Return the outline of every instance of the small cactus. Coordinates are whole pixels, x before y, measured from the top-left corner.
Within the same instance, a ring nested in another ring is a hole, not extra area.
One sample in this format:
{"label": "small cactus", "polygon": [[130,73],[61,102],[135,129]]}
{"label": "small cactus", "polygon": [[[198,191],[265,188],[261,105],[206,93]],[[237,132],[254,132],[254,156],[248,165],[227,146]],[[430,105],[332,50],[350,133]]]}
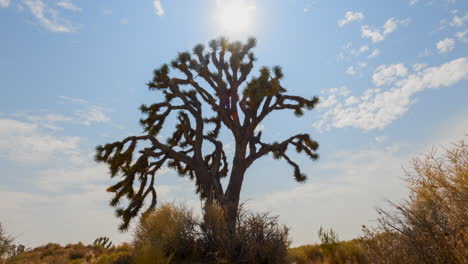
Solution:
{"label": "small cactus", "polygon": [[100,237],[96,239],[93,244],[95,245],[93,246],[100,246],[106,248],[110,248],[112,245],[112,243],[108,237]]}

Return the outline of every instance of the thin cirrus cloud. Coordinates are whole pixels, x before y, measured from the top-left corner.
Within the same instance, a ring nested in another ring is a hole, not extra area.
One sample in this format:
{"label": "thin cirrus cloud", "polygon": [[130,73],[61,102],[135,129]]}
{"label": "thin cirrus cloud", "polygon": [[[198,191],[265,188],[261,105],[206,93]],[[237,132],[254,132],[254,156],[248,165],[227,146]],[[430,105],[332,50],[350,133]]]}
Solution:
{"label": "thin cirrus cloud", "polygon": [[380,42],[384,40],[389,34],[393,33],[397,29],[399,25],[407,25],[412,21],[408,18],[400,20],[401,19],[397,19],[394,17],[388,19],[382,27],[381,29],[376,28],[368,25],[365,25],[361,26],[361,34],[362,38],[369,38],[374,43]]}
{"label": "thin cirrus cloud", "polygon": [[345,17],[337,22],[339,27],[342,27],[349,23],[353,22],[354,21],[361,21],[364,19],[364,15],[362,12],[358,12],[348,11],[345,13]]}
{"label": "thin cirrus cloud", "polygon": [[[40,25],[47,29],[49,32],[66,33],[75,32],[78,27],[69,21],[61,17],[58,10],[51,7],[42,0],[24,0],[23,2],[25,6],[29,9],[33,16],[39,21]],[[67,7],[68,9],[73,8],[77,9],[78,7],[72,4],[71,1],[62,1],[57,4],[59,7],[63,8]],[[58,4],[62,3],[62,6]]]}
{"label": "thin cirrus cloud", "polygon": [[[344,103],[351,97],[346,98],[341,96],[340,100],[335,98],[340,97],[334,93],[329,96],[335,96],[334,103],[322,114],[321,119],[312,125],[319,130],[325,129],[351,127],[359,128],[365,130],[383,129],[408,111],[415,94],[431,88],[437,88],[448,87],[461,81],[468,79],[468,57],[464,57],[446,63],[439,66],[426,68],[420,71],[407,76],[407,72],[400,66],[392,66],[383,68],[379,71],[380,75],[376,80],[377,84],[393,84],[392,88],[383,91],[381,88],[368,89],[360,97],[354,97],[353,104],[348,104]],[[403,79],[396,80],[403,77]]]}
{"label": "thin cirrus cloud", "polygon": [[81,11],[83,10],[79,7],[75,5],[70,1],[72,0],[63,0],[58,2],[57,5],[58,6],[64,9],[74,11]]}
{"label": "thin cirrus cloud", "polygon": [[38,125],[30,122],[24,122],[6,118],[0,118],[0,158],[21,162],[32,162],[45,161],[57,155],[72,154],[77,151],[80,139],[77,137],[59,137],[42,131]]}
{"label": "thin cirrus cloud", "polygon": [[375,48],[368,56],[369,59],[375,58],[379,55],[380,51],[378,48]]}
{"label": "thin cirrus cloud", "polygon": [[153,3],[153,5],[155,9],[156,14],[159,16],[163,16],[165,13],[165,12],[162,6],[161,1],[162,0],[154,0]]}

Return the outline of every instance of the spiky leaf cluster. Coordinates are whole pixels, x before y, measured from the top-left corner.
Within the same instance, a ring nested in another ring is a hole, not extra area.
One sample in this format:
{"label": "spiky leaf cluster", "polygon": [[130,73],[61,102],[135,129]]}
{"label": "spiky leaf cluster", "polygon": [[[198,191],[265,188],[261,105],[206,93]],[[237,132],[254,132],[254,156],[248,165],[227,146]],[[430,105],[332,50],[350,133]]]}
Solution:
{"label": "spiky leaf cluster", "polygon": [[112,245],[112,243],[108,237],[98,237],[100,238],[96,238],[93,244],[96,247],[110,248]]}

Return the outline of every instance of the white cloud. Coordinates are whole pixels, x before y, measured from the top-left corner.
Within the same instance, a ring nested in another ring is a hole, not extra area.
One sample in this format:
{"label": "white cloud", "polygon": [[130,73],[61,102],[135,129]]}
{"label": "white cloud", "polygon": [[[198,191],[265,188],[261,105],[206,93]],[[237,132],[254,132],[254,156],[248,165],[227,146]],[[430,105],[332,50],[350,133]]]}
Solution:
{"label": "white cloud", "polygon": [[412,5],[414,5],[420,1],[418,0],[409,0],[409,4]]}
{"label": "white cloud", "polygon": [[379,143],[381,143],[385,141],[386,139],[386,137],[384,136],[377,136],[376,138],[375,136],[375,141]]}
{"label": "white cloud", "polygon": [[99,123],[107,123],[111,121],[111,117],[107,114],[110,110],[101,106],[96,105],[92,105],[87,101],[83,99],[75,98],[64,96],[59,96],[60,99],[59,103],[66,103],[71,102],[79,105],[79,110],[74,111],[73,115],[67,115],[52,113],[45,110],[40,111],[39,114],[33,114],[21,112],[13,114],[4,114],[2,115],[21,119],[39,126],[43,128],[47,128],[55,130],[62,130],[62,128],[57,126],[60,123],[76,124],[88,126]]}
{"label": "white cloud", "polygon": [[[412,96],[427,89],[436,88],[448,87],[463,80],[468,79],[468,58],[461,58],[446,63],[436,67],[430,67],[410,75],[404,79],[396,82],[392,88],[388,90],[382,91],[378,89],[369,89],[359,98],[359,102],[350,106],[339,102],[327,111],[323,113],[321,120],[317,121],[314,125],[317,129],[336,127],[336,128],[351,127],[360,128],[365,130],[382,129],[406,113],[413,102]],[[381,82],[386,83],[388,79],[382,78]],[[400,71],[400,76],[404,74]]]}
{"label": "white cloud", "polygon": [[166,13],[165,12],[162,6],[161,1],[162,0],[154,0],[153,3],[155,10],[155,11],[158,16],[162,16]]}
{"label": "white cloud", "polygon": [[359,52],[362,53],[363,53],[369,50],[369,47],[365,45],[364,45],[360,47]]}
{"label": "white cloud", "polygon": [[75,5],[70,1],[72,0],[64,0],[57,2],[57,6],[58,6],[64,9],[74,11],[81,11],[83,10],[79,7]]}
{"label": "white cloud", "polygon": [[[50,168],[39,172],[39,176],[37,179],[36,186],[42,190],[49,193],[54,192],[56,193],[65,191],[67,188],[82,189],[97,183],[102,183],[108,180],[108,169],[103,165],[94,165],[90,166],[66,166],[59,168]],[[83,165],[81,163],[77,165]]]}
{"label": "white cloud", "polygon": [[48,30],[52,32],[72,32],[76,31],[76,26],[73,25],[68,21],[64,19],[59,16],[59,12],[55,9],[49,7],[41,0],[23,0],[24,3],[29,9],[34,16],[40,23],[44,27]]}
{"label": "white cloud", "polygon": [[79,117],[78,122],[83,125],[88,126],[92,124],[93,123],[105,123],[110,121],[112,119],[105,113],[105,109],[101,107],[97,106],[92,106],[85,110],[82,110],[76,112],[77,116]]}
{"label": "white cloud", "polygon": [[65,96],[60,96],[58,97],[64,101],[74,102],[75,103],[86,104],[89,102],[83,99],[77,98],[76,98]]}
{"label": "white cloud", "polygon": [[388,66],[384,65],[380,65],[380,66],[376,68],[372,77],[373,81],[373,82],[376,86],[380,86],[393,83],[398,77],[403,77],[407,75],[407,68],[402,64],[393,64]]}
{"label": "white cloud", "polygon": [[338,96],[345,96],[350,94],[352,92],[345,86],[341,86],[343,87],[336,88],[332,88],[328,90],[324,91],[321,92],[330,94],[326,97],[320,97],[320,102],[318,106],[318,108],[327,108],[332,106],[338,102],[337,99]]}
{"label": "white cloud", "polygon": [[348,53],[353,56],[358,56],[369,51],[369,46],[365,45],[360,46],[357,50],[352,47],[352,43],[348,43],[342,47],[342,50],[338,56],[339,58],[343,59],[347,53]]}
{"label": "white cloud", "polygon": [[78,137],[60,137],[45,133],[34,123],[22,122],[15,120],[3,118],[0,118],[0,157],[3,159],[25,162],[30,162],[45,161],[55,156],[66,154],[72,154],[76,152],[78,148],[78,144],[80,140]]}
{"label": "white cloud", "polygon": [[9,6],[10,2],[10,0],[0,0],[0,7],[5,8]]}
{"label": "white cloud", "polygon": [[330,94],[326,97],[321,96],[320,98],[320,102],[318,106],[318,108],[326,108],[330,107],[338,102],[337,99],[338,96],[345,96],[351,93],[351,92],[346,86],[342,86],[338,88],[330,88],[332,89],[322,91],[322,93],[326,93]]}
{"label": "white cloud", "polygon": [[359,99],[358,98],[354,96],[352,96],[348,97],[345,101],[345,105],[352,105],[359,102]]}
{"label": "white cloud", "polygon": [[370,38],[374,43],[382,41],[385,39],[383,35],[376,29],[374,29],[367,25],[363,25],[361,28],[361,36],[364,38]]}
{"label": "white cloud", "polygon": [[344,19],[340,20],[337,22],[339,27],[342,27],[347,24],[354,21],[362,21],[364,17],[363,13],[361,12],[346,11]]}
{"label": "white cloud", "polygon": [[455,45],[455,42],[453,38],[445,38],[437,43],[436,46],[440,54],[447,53],[453,50]]}
{"label": "white cloud", "polygon": [[59,243],[63,245],[80,241],[86,244],[92,243],[96,236],[107,236],[112,237],[113,242],[116,244],[131,240],[130,232],[125,234],[118,231],[118,219],[114,216],[113,209],[107,205],[110,197],[105,191],[106,185],[99,185],[97,186],[89,186],[85,191],[78,193],[69,193],[62,195],[38,194],[7,190],[0,189],[0,208],[2,208],[2,221],[9,232],[18,237],[16,241],[29,247],[35,247],[51,242]]}
{"label": "white cloud", "polygon": [[411,20],[409,18],[401,20],[400,20],[393,17],[388,19],[382,27],[382,29],[379,29],[366,25],[361,26],[361,36],[364,38],[368,38],[372,40],[375,43],[383,41],[386,37],[397,29],[399,25],[407,25],[409,24]]}
{"label": "white cloud", "polygon": [[369,54],[368,58],[374,58],[378,56],[380,52],[381,51],[377,48],[375,49],[374,49],[370,55]]}
{"label": "white cloud", "polygon": [[467,37],[468,30],[467,30],[460,32],[456,32],[455,35],[459,40],[465,43],[468,43],[468,35]]}
{"label": "white cloud", "polygon": [[468,19],[468,13],[466,13],[463,17],[459,16],[454,16],[450,24],[450,26],[455,27],[462,27],[464,24]]}
{"label": "white cloud", "polygon": [[413,64],[412,68],[413,70],[413,71],[417,72],[419,71],[427,66],[426,64],[418,63],[417,64]]}
{"label": "white cloud", "polygon": [[345,73],[349,75],[353,75],[352,76],[357,74],[356,70],[355,70],[354,66],[350,66],[346,69]]}
{"label": "white cloud", "polygon": [[329,89],[329,91],[328,92],[332,94],[336,94],[341,96],[345,96],[350,94],[351,92],[346,86],[342,86],[338,88],[333,88]]}
{"label": "white cloud", "polygon": [[387,34],[394,32],[397,28],[398,26],[396,22],[395,18],[391,17],[393,18],[388,19],[384,25],[383,27],[384,31],[384,35]]}

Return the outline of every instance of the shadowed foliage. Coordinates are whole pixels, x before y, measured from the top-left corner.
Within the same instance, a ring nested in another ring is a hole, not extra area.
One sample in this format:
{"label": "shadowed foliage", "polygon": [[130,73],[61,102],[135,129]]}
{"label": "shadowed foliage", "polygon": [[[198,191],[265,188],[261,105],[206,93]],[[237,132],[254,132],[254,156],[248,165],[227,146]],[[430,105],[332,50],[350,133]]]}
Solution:
{"label": "shadowed foliage", "polygon": [[[252,51],[257,41],[251,37],[246,43],[234,42],[221,38],[210,42],[208,48],[200,44],[194,47],[193,53],[181,52],[169,65],[165,64],[154,71],[153,79],[147,84],[150,90],[164,94],[164,100],[150,105],[143,105],[139,108],[144,115],[140,122],[144,130],[144,135],[126,137],[122,140],[97,147],[96,161],[105,163],[109,167],[111,177],[119,179],[117,183],[109,187],[108,191],[115,194],[109,205],[116,207],[116,214],[122,221],[121,230],[127,229],[130,222],[141,210],[146,199],[151,199],[146,213],[155,207],[157,200],[155,188],[155,174],[166,166],[195,181],[197,192],[202,200],[209,203],[215,201],[224,208],[226,218],[234,227],[244,175],[249,167],[258,159],[272,152],[274,159],[284,159],[293,169],[294,178],[301,183],[307,178],[298,165],[286,151],[292,147],[297,152],[304,153],[313,160],[317,159],[318,143],[307,134],[297,134],[281,141],[270,143],[263,141],[262,132],[255,131],[258,125],[274,111],[291,110],[299,117],[307,110],[313,109],[318,103],[318,97],[307,99],[299,96],[289,95],[281,83],[283,76],[282,69],[278,66],[272,68],[264,67],[260,68],[258,76],[247,79],[254,66],[255,58]],[[232,133],[235,144],[234,155],[229,165],[222,142],[219,137],[222,128]],[[159,133],[165,126],[167,120],[176,120],[175,128],[165,143],[161,139]],[[229,176],[226,188],[221,185],[221,178]]]}

